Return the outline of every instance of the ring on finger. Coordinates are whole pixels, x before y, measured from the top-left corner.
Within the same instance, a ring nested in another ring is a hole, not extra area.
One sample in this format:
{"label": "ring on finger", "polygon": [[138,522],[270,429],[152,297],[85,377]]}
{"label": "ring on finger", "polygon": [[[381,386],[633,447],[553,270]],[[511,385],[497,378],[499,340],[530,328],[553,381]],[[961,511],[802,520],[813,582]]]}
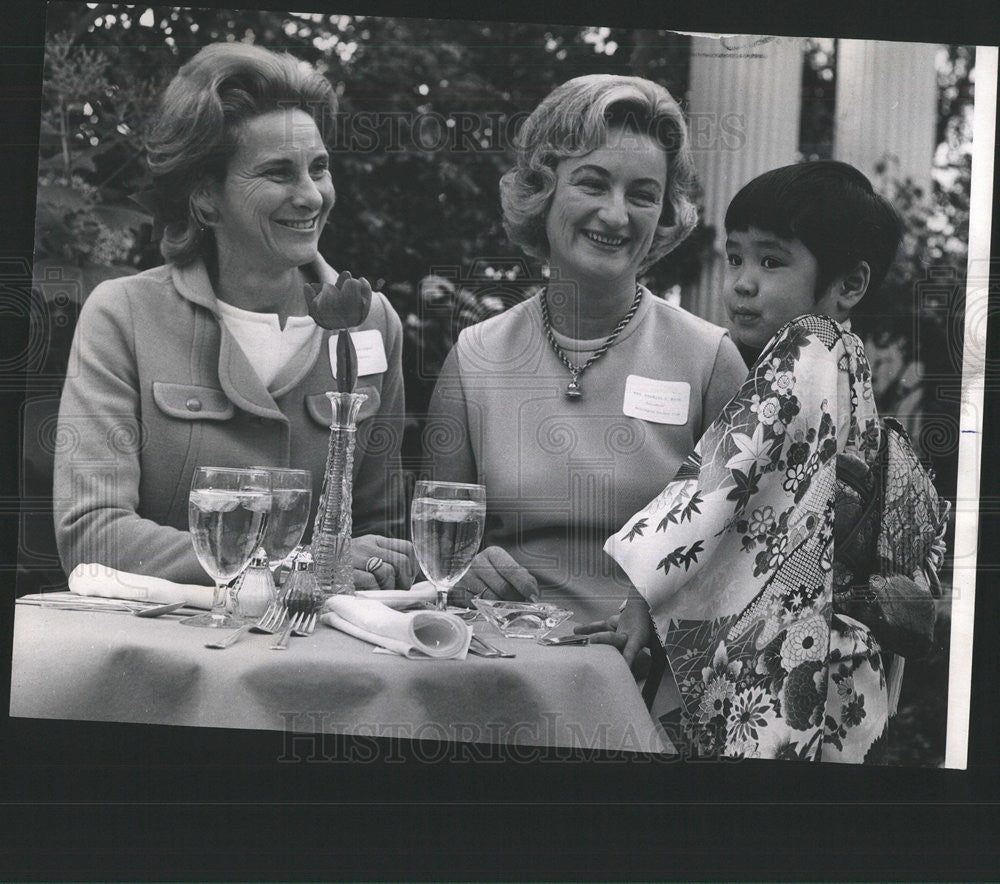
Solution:
{"label": "ring on finger", "polygon": [[485,593],[489,591],[489,585],[484,582],[480,582],[478,586],[472,585],[467,581],[461,588],[465,592],[472,598],[478,598],[483,597]]}
{"label": "ring on finger", "polygon": [[366,563],[365,570],[369,573],[373,574],[385,563],[383,559],[377,556],[370,556]]}

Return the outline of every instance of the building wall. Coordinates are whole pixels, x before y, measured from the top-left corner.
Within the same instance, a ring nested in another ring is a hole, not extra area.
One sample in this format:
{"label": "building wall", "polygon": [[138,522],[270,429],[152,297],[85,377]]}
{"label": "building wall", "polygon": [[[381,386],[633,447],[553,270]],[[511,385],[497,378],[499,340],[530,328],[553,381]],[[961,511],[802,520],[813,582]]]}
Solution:
{"label": "building wall", "polygon": [[[725,274],[724,215],[730,199],[741,186],[760,173],[798,160],[804,38],[739,36],[735,38],[692,37],[689,110],[695,164],[703,187],[704,221],[715,228],[715,259],[704,265],[698,285],[684,295],[684,306],[710,321],[726,324],[720,297]],[[893,43],[882,41],[838,40],[834,157],[852,163],[875,180],[877,164],[889,155],[892,176],[907,177],[926,187],[930,185],[937,111],[936,44]]]}

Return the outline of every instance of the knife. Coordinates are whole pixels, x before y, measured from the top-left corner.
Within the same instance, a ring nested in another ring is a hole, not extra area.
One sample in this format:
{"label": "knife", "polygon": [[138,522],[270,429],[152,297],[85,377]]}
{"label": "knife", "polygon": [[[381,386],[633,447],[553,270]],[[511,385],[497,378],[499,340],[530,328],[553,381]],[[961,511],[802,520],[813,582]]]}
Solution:
{"label": "knife", "polygon": [[589,637],[585,635],[577,635],[571,634],[552,638],[546,637],[539,639],[539,643],[547,646],[568,645],[589,645]]}

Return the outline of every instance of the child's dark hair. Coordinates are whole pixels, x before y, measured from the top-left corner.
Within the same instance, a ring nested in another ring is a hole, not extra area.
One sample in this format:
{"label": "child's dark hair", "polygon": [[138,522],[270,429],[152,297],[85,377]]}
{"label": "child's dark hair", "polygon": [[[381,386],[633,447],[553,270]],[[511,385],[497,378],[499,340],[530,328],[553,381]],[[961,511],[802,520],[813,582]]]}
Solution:
{"label": "child's dark hair", "polygon": [[892,205],[874,190],[869,180],[855,167],[839,161],[821,160],[786,166],[769,171],[748,182],[732,199],[725,217],[726,231],[744,231],[754,227],[788,239],[799,239],[819,263],[818,288],[823,288],[839,273],[850,271],[860,260],[868,263],[871,272],[867,294],[877,291],[893,262],[902,237],[902,221]]}

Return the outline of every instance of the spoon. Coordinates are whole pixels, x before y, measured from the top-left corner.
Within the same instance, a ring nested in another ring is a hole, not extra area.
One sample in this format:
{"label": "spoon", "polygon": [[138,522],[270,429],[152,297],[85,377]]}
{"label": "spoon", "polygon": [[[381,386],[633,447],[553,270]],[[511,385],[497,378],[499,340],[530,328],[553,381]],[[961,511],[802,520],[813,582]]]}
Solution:
{"label": "spoon", "polygon": [[144,609],[133,612],[135,616],[145,618],[153,618],[174,612],[183,607],[186,602],[177,602]]}

